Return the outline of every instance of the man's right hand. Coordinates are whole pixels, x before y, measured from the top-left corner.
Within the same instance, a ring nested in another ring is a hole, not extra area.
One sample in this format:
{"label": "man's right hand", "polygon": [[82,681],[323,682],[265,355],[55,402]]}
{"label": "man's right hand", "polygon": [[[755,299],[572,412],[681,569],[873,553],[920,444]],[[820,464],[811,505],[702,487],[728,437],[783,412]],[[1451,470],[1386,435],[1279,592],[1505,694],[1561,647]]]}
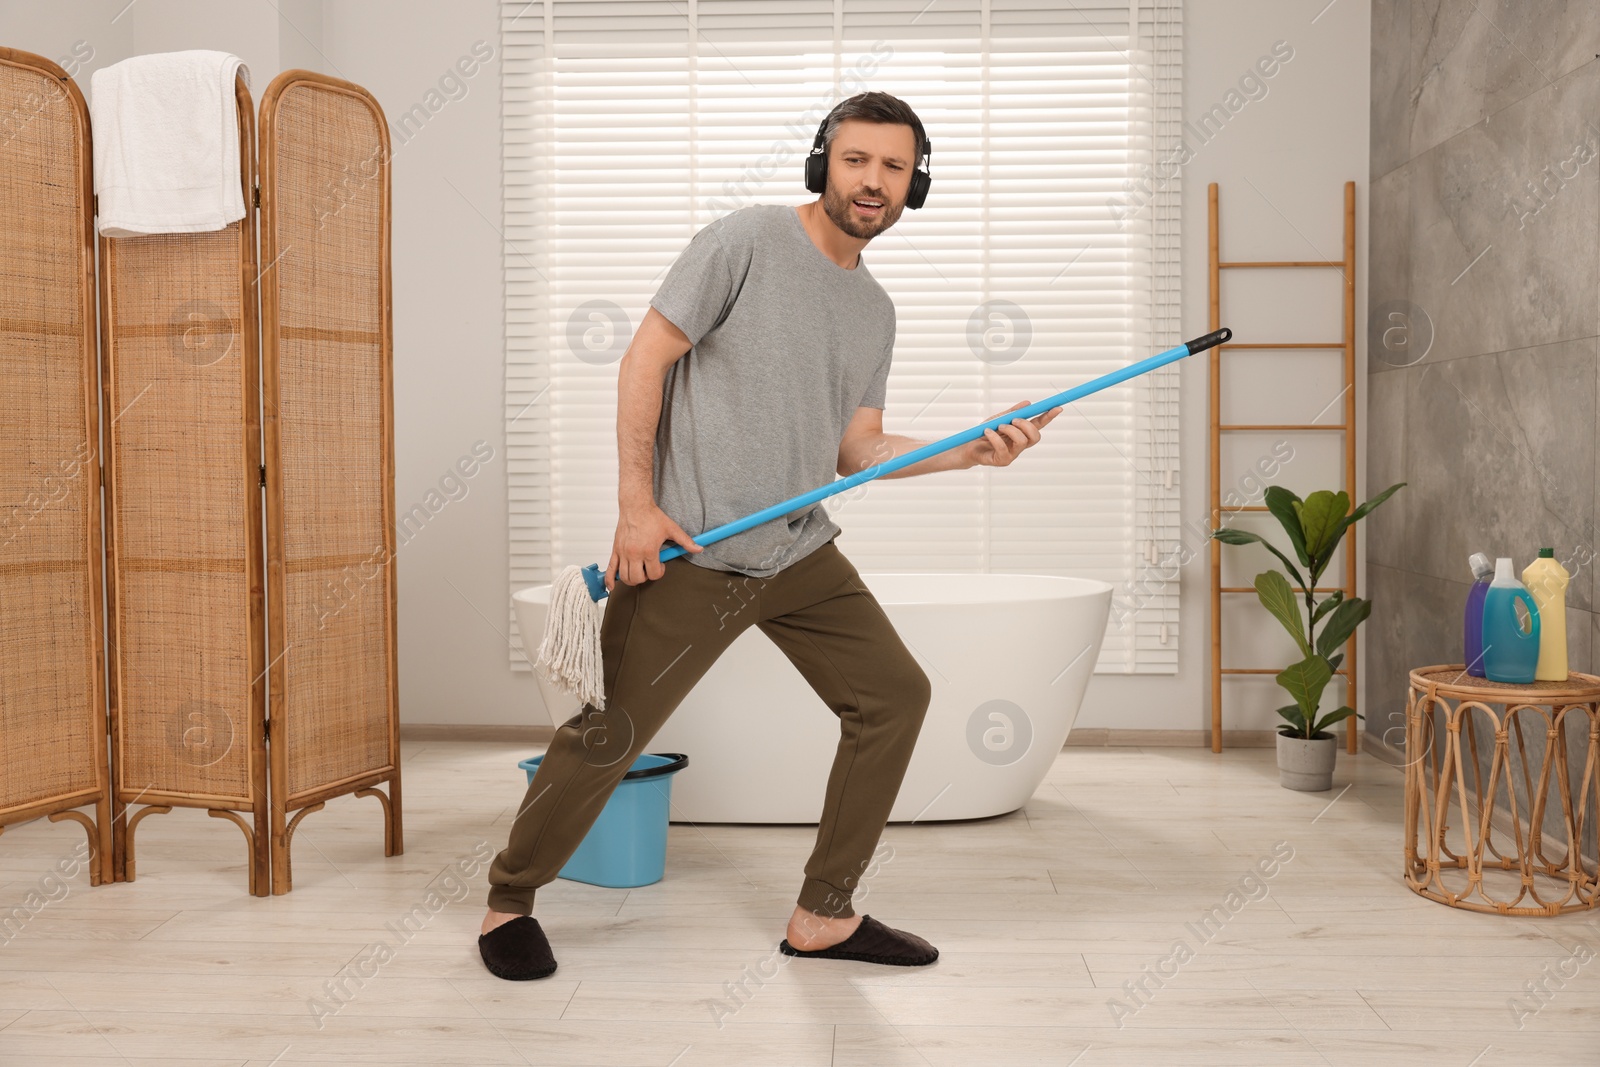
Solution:
{"label": "man's right hand", "polygon": [[693,553],[702,552],[703,546],[696,544],[688,533],[655,504],[644,505],[623,509],[620,513],[611,556],[605,574],[607,592],[613,590],[616,579],[632,586],[660,578],[666,570],[659,557],[664,542],[670,541]]}

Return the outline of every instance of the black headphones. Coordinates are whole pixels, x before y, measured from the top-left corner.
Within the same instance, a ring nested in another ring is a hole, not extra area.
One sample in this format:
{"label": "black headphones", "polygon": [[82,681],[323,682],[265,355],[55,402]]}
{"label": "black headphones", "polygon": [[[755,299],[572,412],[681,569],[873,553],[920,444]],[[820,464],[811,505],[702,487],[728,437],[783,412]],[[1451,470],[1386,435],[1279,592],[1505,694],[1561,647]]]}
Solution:
{"label": "black headphones", "polygon": [[[819,126],[812,148],[804,164],[805,188],[812,193],[821,194],[826,190],[827,172],[827,150],[823,139],[829,118],[825,118]],[[906,208],[918,209],[923,206],[931,183],[931,175],[928,168],[931,164],[931,141],[923,138],[919,164],[913,171],[906,201]]]}

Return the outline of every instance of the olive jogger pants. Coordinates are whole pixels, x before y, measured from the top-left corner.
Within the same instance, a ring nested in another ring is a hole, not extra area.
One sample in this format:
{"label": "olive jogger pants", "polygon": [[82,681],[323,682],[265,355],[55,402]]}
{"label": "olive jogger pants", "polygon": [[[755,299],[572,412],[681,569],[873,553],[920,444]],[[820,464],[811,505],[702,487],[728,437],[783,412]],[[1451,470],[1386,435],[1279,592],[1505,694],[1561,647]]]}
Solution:
{"label": "olive jogger pants", "polygon": [[556,730],[513,822],[507,847],[496,856],[489,873],[488,907],[501,912],[531,915],[536,889],[554,879],[596,820],[615,786],[697,681],[742,632],[754,624],[782,650],[840,722],[840,738],[828,782],[814,850],[806,864],[797,903],[814,913],[838,918],[854,915],[851,900],[861,874],[868,868],[898,792],[929,703],[929,681],[850,562],[831,541],[767,579],[700,567],[681,556],[665,562],[663,577],[637,585],[615,584],[603,615],[601,633],[606,710],[587,704]]}

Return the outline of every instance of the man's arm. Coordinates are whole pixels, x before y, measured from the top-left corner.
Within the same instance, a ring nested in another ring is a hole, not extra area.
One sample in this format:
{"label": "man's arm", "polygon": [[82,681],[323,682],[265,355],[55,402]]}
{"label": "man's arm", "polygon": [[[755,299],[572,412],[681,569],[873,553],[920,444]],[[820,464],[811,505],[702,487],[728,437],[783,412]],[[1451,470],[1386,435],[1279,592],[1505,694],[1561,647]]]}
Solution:
{"label": "man's arm", "polygon": [[613,574],[630,586],[660,577],[665,570],[658,557],[663,543],[670,540],[694,553],[702,550],[683,529],[659,509],[654,498],[653,472],[655,439],[661,414],[663,383],[668,369],[692,348],[687,336],[653,307],[648,310],[619,364],[617,427],[619,467],[618,526],[606,572],[606,589],[613,589]]}
{"label": "man's arm", "polygon": [[[986,430],[984,436],[879,477],[898,478],[980,466],[1007,466],[1024,450],[1041,440],[1040,430],[1057,416],[1062,409],[1057,407],[1031,419],[1020,419],[1001,425],[999,433],[992,429]],[[882,432],[882,409],[858,406],[841,442],[836,471],[842,478],[916,449],[932,442]],[[1005,410],[1014,411],[1028,405],[1031,401],[1022,401]]]}
{"label": "man's arm", "polygon": [[653,469],[654,443],[659,424],[664,379],[670,367],[693,347],[683,332],[652,306],[647,311],[619,364],[618,387],[617,432],[619,463],[619,507],[653,503]]}
{"label": "man's arm", "polygon": [[[930,442],[882,432],[882,409],[862,406],[858,407],[841,440],[836,471],[842,478],[920,447]],[[894,472],[879,476],[885,478],[900,478],[943,470],[964,469],[971,465],[962,448],[946,451]]]}

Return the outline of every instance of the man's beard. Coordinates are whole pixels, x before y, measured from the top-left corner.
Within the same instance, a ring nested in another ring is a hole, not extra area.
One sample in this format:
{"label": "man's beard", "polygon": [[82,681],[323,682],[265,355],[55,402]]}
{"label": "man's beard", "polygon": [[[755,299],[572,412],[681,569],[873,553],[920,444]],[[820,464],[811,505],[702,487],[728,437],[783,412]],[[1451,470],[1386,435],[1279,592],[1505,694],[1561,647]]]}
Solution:
{"label": "man's beard", "polygon": [[853,197],[844,197],[830,181],[824,195],[823,207],[826,214],[839,229],[854,238],[868,240],[883,232],[896,222],[904,210],[904,201],[896,203],[886,197],[872,196],[865,198],[882,200],[883,206],[878,217],[873,219],[862,219],[855,215],[853,207]]}

